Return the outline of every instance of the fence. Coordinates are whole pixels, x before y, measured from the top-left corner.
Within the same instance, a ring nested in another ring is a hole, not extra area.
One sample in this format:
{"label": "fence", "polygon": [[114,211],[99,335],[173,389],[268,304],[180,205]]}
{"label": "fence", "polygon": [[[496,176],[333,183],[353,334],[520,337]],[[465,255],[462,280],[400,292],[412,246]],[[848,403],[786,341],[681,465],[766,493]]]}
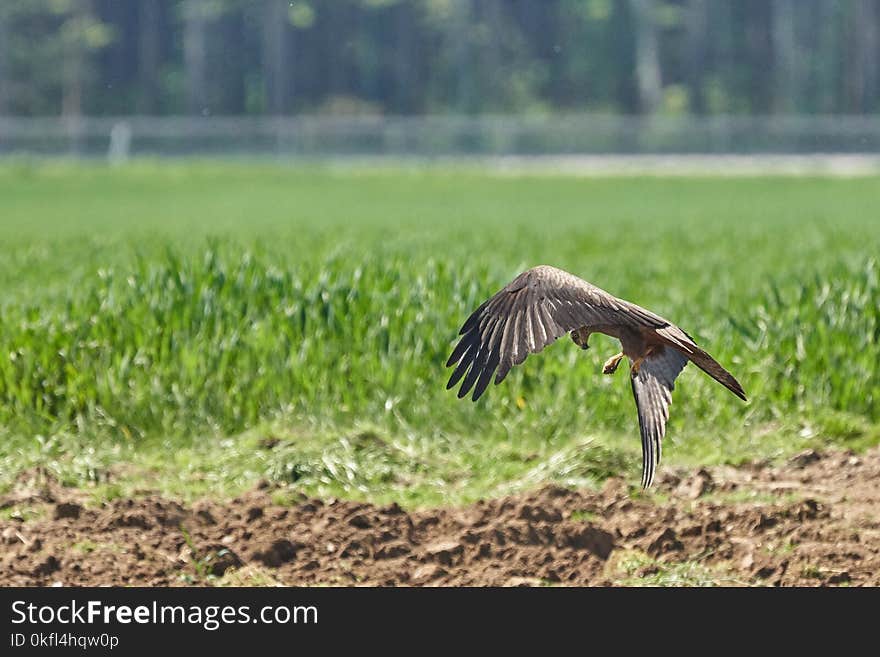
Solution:
{"label": "fence", "polygon": [[880,154],[880,117],[642,117],[575,115],[533,118],[500,116],[446,117],[235,117],[0,118],[0,155],[66,156],[120,160],[133,156],[241,156],[303,158],[358,156],[437,157],[460,156],[747,154]]}

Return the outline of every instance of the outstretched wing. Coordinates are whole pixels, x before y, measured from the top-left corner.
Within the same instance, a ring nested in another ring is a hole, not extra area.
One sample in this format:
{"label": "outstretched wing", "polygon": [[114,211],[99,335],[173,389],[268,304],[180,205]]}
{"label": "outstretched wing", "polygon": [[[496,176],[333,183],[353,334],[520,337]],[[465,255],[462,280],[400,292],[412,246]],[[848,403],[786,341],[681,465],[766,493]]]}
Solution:
{"label": "outstretched wing", "polygon": [[537,353],[567,332],[588,326],[628,325],[635,327],[660,327],[668,325],[667,321],[639,307],[624,301],[563,270],[548,266],[539,266],[522,273],[504,288],[480,306],[466,321],[459,332],[462,337],[446,363],[447,368],[457,363],[447,385],[448,390],[464,378],[458,393],[459,398],[463,397],[474,387],[472,399],[476,401],[483,393],[496,370],[495,383],[500,383],[512,367],[523,362],[530,353]]}
{"label": "outstretched wing", "polygon": [[637,407],[642,442],[643,460],[642,486],[647,489],[652,484],[656,467],[660,463],[662,448],[662,440],[665,434],[674,382],[689,360],[674,348],[665,347],[660,350],[655,349],[641,364],[637,375],[631,376],[631,384]]}

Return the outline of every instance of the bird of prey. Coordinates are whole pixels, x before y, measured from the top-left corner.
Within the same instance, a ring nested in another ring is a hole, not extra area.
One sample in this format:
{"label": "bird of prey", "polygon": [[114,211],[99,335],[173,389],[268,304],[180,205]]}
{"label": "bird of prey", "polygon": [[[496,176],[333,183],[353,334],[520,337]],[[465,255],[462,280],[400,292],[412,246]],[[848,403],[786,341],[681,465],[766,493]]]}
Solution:
{"label": "bird of prey", "polygon": [[620,340],[622,351],[604,362],[603,373],[613,374],[624,357],[629,358],[631,385],[637,408],[643,451],[642,487],[649,488],[661,456],[661,441],[665,434],[674,382],[689,360],[744,401],[746,396],[739,382],[678,326],[646,309],[617,297],[563,270],[544,265],[525,271],[475,310],[460,329],[461,338],[446,363],[447,367],[456,365],[447,385],[448,390],[464,378],[457,396],[462,399],[473,388],[473,402],[482,395],[494,373],[496,386],[504,379],[513,365],[521,364],[530,353],[537,353],[566,333],[584,350],[589,348],[588,339],[592,333],[602,333]]}

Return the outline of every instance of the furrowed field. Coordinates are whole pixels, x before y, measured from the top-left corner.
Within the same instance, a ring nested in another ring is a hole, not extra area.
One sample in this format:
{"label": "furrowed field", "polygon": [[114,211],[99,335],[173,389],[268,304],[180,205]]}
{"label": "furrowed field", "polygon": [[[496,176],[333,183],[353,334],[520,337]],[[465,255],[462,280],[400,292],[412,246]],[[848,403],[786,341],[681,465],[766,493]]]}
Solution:
{"label": "furrowed field", "polygon": [[96,500],[153,491],[186,498],[234,495],[261,480],[291,484],[291,490],[420,506],[457,503],[531,489],[546,481],[589,487],[616,473],[637,482],[641,461],[637,421],[626,369],[606,378],[600,368],[617,343],[597,334],[583,353],[566,338],[529,360],[475,404],[447,392],[445,363],[461,324],[472,309],[523,269],[541,263],[556,265],[676,321],[740,379],[751,401],[745,405],[692,366],[677,381],[662,467],[785,458],[807,447],[842,446],[859,450],[880,442],[880,180],[799,178],[725,179],[504,176],[451,168],[397,169],[288,168],[265,165],[143,163],[124,167],[22,164],[0,168],[0,490],[10,489],[18,475],[39,465],[68,485],[90,488]]}

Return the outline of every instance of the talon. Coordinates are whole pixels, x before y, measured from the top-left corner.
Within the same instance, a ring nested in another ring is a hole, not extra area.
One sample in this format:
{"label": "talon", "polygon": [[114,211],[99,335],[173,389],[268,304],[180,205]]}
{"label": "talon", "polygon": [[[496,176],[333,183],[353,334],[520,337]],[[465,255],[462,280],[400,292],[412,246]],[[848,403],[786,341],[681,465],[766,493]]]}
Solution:
{"label": "talon", "polygon": [[635,377],[639,374],[640,367],[642,363],[645,359],[645,357],[639,357],[632,363],[631,368],[631,376]]}
{"label": "talon", "polygon": [[603,366],[603,374],[609,375],[614,373],[617,369],[621,360],[625,356],[622,352],[613,356],[606,361]]}

